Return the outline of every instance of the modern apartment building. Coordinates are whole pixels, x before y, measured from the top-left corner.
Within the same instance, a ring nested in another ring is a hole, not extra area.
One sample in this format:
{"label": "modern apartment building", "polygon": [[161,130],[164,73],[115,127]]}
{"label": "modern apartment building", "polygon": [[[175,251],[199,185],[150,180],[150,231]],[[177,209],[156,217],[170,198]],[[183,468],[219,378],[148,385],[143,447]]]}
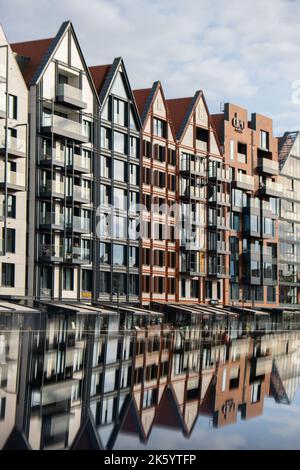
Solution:
{"label": "modern apartment building", "polygon": [[117,57],[112,64],[89,67],[99,97],[100,105],[100,118],[99,122],[101,137],[100,153],[97,160],[99,168],[95,182],[98,205],[97,218],[96,222],[98,239],[95,254],[98,263],[96,284],[97,292],[97,299],[133,302],[139,301],[140,291],[140,279],[139,272],[140,264],[139,241],[139,216],[138,205],[140,201],[140,119],[128,78],[123,60]]}
{"label": "modern apartment building", "polygon": [[280,170],[279,181],[283,188],[280,204],[279,235],[279,304],[282,306],[294,306],[300,303],[300,132],[286,132],[279,140],[279,160]]}
{"label": "modern apartment building", "polygon": [[27,169],[28,101],[28,91],[25,83],[11,48],[7,41],[3,31],[0,26],[0,272],[0,296],[24,296],[26,292],[26,239],[27,217]]}
{"label": "modern apartment building", "polygon": [[92,256],[92,250],[95,237],[94,216],[96,208],[93,181],[96,168],[98,132],[97,120],[98,116],[98,98],[74,31],[70,22],[64,22],[54,38],[18,43],[11,46],[27,84],[29,91],[29,109],[30,145],[29,170],[28,257],[27,291],[29,299],[91,298],[93,289],[93,271],[95,260]]}
{"label": "modern apartment building", "polygon": [[212,116],[223,148],[225,162],[230,168],[232,181],[231,186],[231,224],[229,232],[230,236],[230,266],[229,295],[228,304],[234,305],[240,303],[244,306],[270,307],[276,305],[278,301],[278,229],[279,199],[282,195],[282,187],[278,182],[278,152],[277,139],[273,137],[272,119],[255,113],[250,116],[252,120],[248,121],[248,113],[246,109],[227,103],[222,114]]}
{"label": "modern apartment building", "polygon": [[229,228],[229,195],[228,190],[229,174],[226,170],[216,132],[212,124],[207,105],[202,91],[197,91],[193,97],[167,100],[167,105],[170,110],[177,141],[178,183],[178,201],[181,206],[182,219],[184,223],[178,242],[178,248],[180,255],[178,301],[183,302],[204,302],[217,301],[221,303],[225,301],[225,280],[229,272],[227,232]]}
{"label": "modern apartment building", "polygon": [[178,301],[178,279],[179,257],[175,236],[174,213],[177,200],[177,174],[176,141],[173,130],[172,122],[162,87],[161,82],[154,82],[152,88],[135,90],[134,94],[142,122],[141,192],[142,196],[141,202],[145,209],[142,215],[141,252],[142,286],[141,300],[143,304],[155,301],[162,302]]}

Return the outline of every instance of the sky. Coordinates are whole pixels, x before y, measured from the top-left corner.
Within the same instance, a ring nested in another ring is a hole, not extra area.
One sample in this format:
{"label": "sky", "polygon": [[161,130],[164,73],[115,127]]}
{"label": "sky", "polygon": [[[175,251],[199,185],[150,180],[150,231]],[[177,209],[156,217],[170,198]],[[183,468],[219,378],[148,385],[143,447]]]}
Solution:
{"label": "sky", "polygon": [[10,43],[54,36],[63,21],[71,19],[88,66],[111,63],[115,57],[123,56],[132,87],[137,88],[151,87],[154,81],[160,80],[167,98],[193,96],[196,90],[203,89],[211,112],[219,112],[223,103],[229,101],[247,108],[250,112],[257,112],[273,118],[275,134],[280,136],[285,130],[300,130],[300,1],[294,0],[100,0],[0,0],[0,22]]}

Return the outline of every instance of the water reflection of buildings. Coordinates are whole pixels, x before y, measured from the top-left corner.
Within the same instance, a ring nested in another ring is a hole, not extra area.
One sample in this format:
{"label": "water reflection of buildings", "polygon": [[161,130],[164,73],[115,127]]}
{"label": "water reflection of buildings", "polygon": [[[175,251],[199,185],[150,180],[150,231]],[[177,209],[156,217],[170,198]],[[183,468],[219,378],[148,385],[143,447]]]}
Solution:
{"label": "water reflection of buildings", "polygon": [[292,404],[300,379],[300,331],[277,331],[278,326],[267,322],[254,329],[252,320],[242,321],[233,315],[209,315],[200,311],[199,307],[177,308],[175,316],[170,304],[164,314],[123,306],[118,308],[84,305],[73,303],[49,305],[45,304],[43,313],[19,306],[19,312],[12,312],[2,303],[0,318],[0,446],[6,448],[59,449],[111,449],[115,447],[118,436],[123,433],[137,435],[145,444],[156,426],[180,431],[187,437],[191,435],[199,416],[206,417],[212,426],[219,427],[235,423],[240,418],[246,420],[263,414],[265,396],[270,396],[280,403]]}

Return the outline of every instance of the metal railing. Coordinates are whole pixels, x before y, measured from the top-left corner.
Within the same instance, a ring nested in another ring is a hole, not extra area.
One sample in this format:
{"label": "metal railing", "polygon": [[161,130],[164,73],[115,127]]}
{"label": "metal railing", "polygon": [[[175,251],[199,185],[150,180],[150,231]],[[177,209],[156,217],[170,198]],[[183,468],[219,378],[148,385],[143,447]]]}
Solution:
{"label": "metal railing", "polygon": [[51,244],[42,244],[40,247],[40,255],[45,257],[49,257],[62,258],[63,256],[63,245]]}

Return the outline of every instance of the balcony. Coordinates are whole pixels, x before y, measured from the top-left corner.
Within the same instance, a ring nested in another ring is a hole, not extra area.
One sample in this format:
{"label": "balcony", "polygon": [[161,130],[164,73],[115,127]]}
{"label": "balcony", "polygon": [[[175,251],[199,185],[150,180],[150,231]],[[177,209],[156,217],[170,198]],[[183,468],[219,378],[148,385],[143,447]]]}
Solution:
{"label": "balcony", "polygon": [[[25,191],[25,175],[12,171],[8,171],[7,174],[7,190],[12,192],[21,191]],[[4,190],[5,186],[5,176],[6,175],[2,174],[2,179],[0,182],[0,189]]]}
{"label": "balcony", "polygon": [[42,260],[47,261],[53,261],[62,262],[63,260],[63,255],[64,251],[63,249],[63,245],[51,244],[42,244],[40,247],[40,251],[39,255]]}
{"label": "balcony", "polygon": [[205,201],[206,199],[206,189],[205,187],[199,188],[201,187],[189,186],[184,189],[180,191],[180,196],[185,199],[193,199]]}
{"label": "balcony", "polygon": [[225,241],[217,241],[217,249],[218,253],[230,253],[230,249],[229,242]]}
{"label": "balcony", "polygon": [[68,119],[55,115],[44,115],[42,125],[42,132],[49,135],[53,134],[57,136],[74,140],[83,143],[88,143],[90,139],[89,136],[86,135],[84,127],[82,123]]}
{"label": "balcony", "polygon": [[[22,157],[22,158],[26,157],[26,141],[20,138],[12,137],[13,136],[8,136],[7,144],[8,156],[15,157]],[[4,136],[3,135],[0,139],[0,155],[5,156],[6,152],[6,141]]]}
{"label": "balcony", "polygon": [[65,163],[64,152],[60,150],[52,148],[52,153],[51,150],[50,150],[45,153],[42,153],[42,154],[40,158],[40,164],[48,167],[54,165],[54,166],[63,167],[65,166]]}
{"label": "balcony", "polygon": [[221,168],[214,168],[214,167],[209,170],[209,178],[211,179],[215,179],[219,181],[226,182],[231,182],[231,176],[230,171],[229,169]]}
{"label": "balcony", "polygon": [[281,184],[271,181],[266,181],[266,183],[265,184],[261,186],[260,191],[263,196],[280,197],[282,197],[283,193],[283,188]]}
{"label": "balcony", "polygon": [[279,174],[279,165],[278,161],[274,161],[270,159],[266,158],[259,158],[258,161],[257,169],[260,173],[269,175],[273,175],[275,176]]}
{"label": "balcony", "polygon": [[200,276],[206,274],[203,272],[201,272],[201,269],[197,262],[191,261],[190,262],[183,260],[181,266],[181,271],[183,274],[196,275]]}
{"label": "balcony", "polygon": [[60,83],[62,84],[58,84],[57,89],[56,100],[57,102],[76,109],[84,109],[88,106],[87,105],[83,100],[82,94],[82,90],[78,88],[72,86],[68,84]]}
{"label": "balcony", "polygon": [[202,176],[206,176],[206,169],[205,164],[199,156],[194,156],[193,155],[194,159],[189,155],[185,156],[185,155],[181,158],[180,167],[180,172],[183,173],[187,173],[187,174],[191,173]]}
{"label": "balcony", "polygon": [[40,183],[40,196],[42,197],[49,198],[53,197],[63,199],[65,194],[65,186],[64,182],[59,181],[55,180],[48,180],[44,183]]}
{"label": "balcony", "polygon": [[63,230],[64,226],[64,214],[57,213],[53,213],[47,212],[49,213],[41,214],[40,216],[40,220],[39,224],[41,228],[46,229],[50,229],[50,228],[58,230]]}
{"label": "balcony", "polygon": [[216,266],[212,265],[208,267],[208,275],[212,277],[218,277],[222,278],[223,277],[227,277],[228,275],[226,272],[226,268],[224,265],[220,265]]}
{"label": "balcony", "polygon": [[87,174],[91,173],[91,160],[87,158],[83,155],[74,154],[73,158],[73,162],[67,164],[67,168],[69,171],[73,171],[80,173],[87,173]]}
{"label": "balcony", "polygon": [[66,221],[66,226],[67,230],[72,230],[73,232],[82,233],[90,233],[91,231],[90,227],[91,227],[90,219],[78,216],[73,216],[73,217],[70,221]]}
{"label": "balcony", "polygon": [[76,264],[89,264],[90,262],[90,251],[91,250],[80,247],[74,247],[66,250],[65,255],[65,260]]}
{"label": "balcony", "polygon": [[244,190],[249,191],[253,191],[254,189],[254,177],[250,176],[246,174],[241,173],[237,173],[236,177],[232,183],[232,186],[235,188]]}
{"label": "balcony", "polygon": [[300,193],[298,192],[286,189],[283,188],[283,190],[282,197],[288,199],[295,201],[300,201]]}
{"label": "balcony", "polygon": [[72,199],[72,197],[75,202],[83,203],[86,204],[90,202],[91,196],[91,192],[90,188],[86,188],[81,186],[75,185],[73,187],[73,195],[67,195],[68,200],[69,199]]}
{"label": "balcony", "polygon": [[220,205],[230,206],[230,196],[229,194],[221,193],[217,193],[217,203]]}
{"label": "balcony", "polygon": [[207,142],[201,140],[197,140],[196,138],[196,146],[197,150],[199,150],[203,152],[207,152],[208,145]]}

